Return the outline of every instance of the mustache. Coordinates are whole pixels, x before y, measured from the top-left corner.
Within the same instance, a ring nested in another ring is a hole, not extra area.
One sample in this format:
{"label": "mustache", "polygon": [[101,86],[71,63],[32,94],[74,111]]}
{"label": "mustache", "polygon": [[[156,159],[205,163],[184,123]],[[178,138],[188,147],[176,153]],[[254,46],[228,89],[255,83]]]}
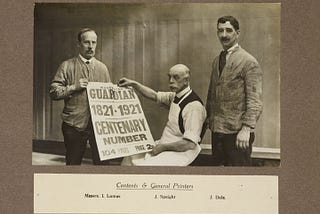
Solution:
{"label": "mustache", "polygon": [[221,41],[228,41],[229,39],[230,38],[223,37],[222,36]]}

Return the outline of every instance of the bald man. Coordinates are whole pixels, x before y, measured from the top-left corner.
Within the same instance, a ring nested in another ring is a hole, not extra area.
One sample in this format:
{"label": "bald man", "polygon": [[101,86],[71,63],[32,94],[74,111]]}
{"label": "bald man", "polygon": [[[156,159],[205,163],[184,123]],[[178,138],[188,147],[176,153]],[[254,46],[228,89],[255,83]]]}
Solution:
{"label": "bald man", "polygon": [[186,166],[192,163],[199,154],[201,149],[199,145],[202,126],[206,117],[206,111],[199,96],[190,88],[190,71],[188,67],[182,64],[177,64],[170,68],[168,73],[169,81],[169,87],[172,92],[158,92],[133,80],[125,78],[120,79],[119,86],[130,86],[147,98],[152,100],[170,109],[169,112],[168,121],[164,129],[160,140],[156,141],[156,144],[151,152],[134,155],[123,159],[122,165],[159,166]]}

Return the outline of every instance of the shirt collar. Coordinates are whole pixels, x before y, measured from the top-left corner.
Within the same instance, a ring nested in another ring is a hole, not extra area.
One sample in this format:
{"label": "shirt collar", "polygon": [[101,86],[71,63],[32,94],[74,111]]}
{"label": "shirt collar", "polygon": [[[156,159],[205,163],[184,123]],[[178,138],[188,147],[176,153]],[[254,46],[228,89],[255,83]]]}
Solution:
{"label": "shirt collar", "polygon": [[238,43],[235,44],[226,51],[229,53],[233,52],[239,47],[240,47]]}
{"label": "shirt collar", "polygon": [[191,90],[190,86],[187,86],[187,87],[175,95],[178,97],[179,98],[180,98]]}
{"label": "shirt collar", "polygon": [[95,58],[93,57],[89,59],[85,59],[80,53],[79,56],[80,58],[85,64],[88,60],[90,64],[93,60]]}

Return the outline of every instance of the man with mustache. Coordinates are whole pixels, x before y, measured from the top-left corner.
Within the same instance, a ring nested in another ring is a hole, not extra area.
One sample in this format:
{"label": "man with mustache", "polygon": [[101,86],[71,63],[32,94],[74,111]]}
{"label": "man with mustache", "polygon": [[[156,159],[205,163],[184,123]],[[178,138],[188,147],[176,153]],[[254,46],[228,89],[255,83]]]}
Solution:
{"label": "man with mustache", "polygon": [[223,51],[213,60],[211,78],[208,91],[206,107],[208,116],[206,121],[212,132],[212,149],[214,163],[218,165],[233,166],[251,166],[251,160],[252,144],[254,140],[254,129],[258,119],[262,111],[262,71],[259,64],[255,58],[238,45],[238,39],[240,34],[239,23],[233,16],[225,16],[218,19],[217,24],[217,35],[223,47]]}
{"label": "man with mustache", "polygon": [[97,35],[94,30],[87,28],[79,30],[78,37],[78,41],[79,55],[65,61],[59,67],[52,81],[50,88],[50,95],[53,100],[64,100],[65,105],[62,114],[62,129],[66,151],[66,165],[80,165],[82,161],[83,156],[86,149],[87,141],[89,142],[92,152],[93,165],[107,164],[107,161],[100,161],[91,120],[86,88],[89,81],[96,82],[110,82],[110,76],[106,65],[101,62],[94,57],[97,43]]}
{"label": "man with mustache", "polygon": [[169,108],[169,112],[168,121],[164,129],[160,140],[156,142],[156,145],[150,153],[137,154],[123,159],[122,165],[155,166],[186,166],[193,162],[198,155],[201,149],[199,145],[201,138],[201,130],[206,117],[206,111],[200,99],[193,90],[191,90],[189,82],[190,75],[190,71],[188,67],[182,64],[177,64],[170,68],[168,73],[169,81],[169,85],[171,92],[157,92],[152,89],[137,82],[123,77],[119,82],[119,86],[131,86],[136,90],[149,99],[154,101],[165,107]]}

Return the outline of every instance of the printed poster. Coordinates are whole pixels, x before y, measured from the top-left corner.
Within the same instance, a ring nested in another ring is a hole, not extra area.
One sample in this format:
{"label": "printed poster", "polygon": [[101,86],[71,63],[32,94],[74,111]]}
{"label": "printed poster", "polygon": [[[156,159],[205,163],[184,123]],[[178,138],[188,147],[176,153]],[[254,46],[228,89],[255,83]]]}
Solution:
{"label": "printed poster", "polygon": [[138,97],[132,88],[119,87],[116,85],[111,83],[89,82],[87,89],[89,103],[93,126],[100,157],[101,160],[105,160],[117,158],[150,151],[153,148],[154,142],[153,138]]}

